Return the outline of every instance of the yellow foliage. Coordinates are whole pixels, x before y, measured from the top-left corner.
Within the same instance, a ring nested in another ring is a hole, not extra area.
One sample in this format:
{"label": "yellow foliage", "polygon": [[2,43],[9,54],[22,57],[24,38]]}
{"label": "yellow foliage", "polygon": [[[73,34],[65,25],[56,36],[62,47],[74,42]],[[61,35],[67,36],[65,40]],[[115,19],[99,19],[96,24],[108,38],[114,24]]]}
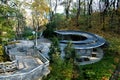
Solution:
{"label": "yellow foliage", "polygon": [[44,0],[34,0],[31,5],[32,13],[32,17],[34,20],[34,24],[33,22],[34,26],[38,26],[39,27],[39,31],[47,29],[44,27],[46,26],[42,26],[48,23],[48,19],[46,18],[45,17],[49,11],[50,9],[46,1]]}
{"label": "yellow foliage", "polygon": [[115,63],[119,63],[120,59],[116,57],[115,56],[114,61]]}
{"label": "yellow foliage", "polygon": [[110,80],[108,78],[104,76],[104,78],[103,76],[101,80]]}
{"label": "yellow foliage", "polygon": [[11,44],[21,43],[18,41],[14,41],[12,42],[8,42],[9,46]]}
{"label": "yellow foliage", "polygon": [[63,71],[62,70],[63,75],[68,78],[72,78],[72,70],[67,69]]}
{"label": "yellow foliage", "polygon": [[48,67],[51,72],[52,68],[52,67],[50,66]]}
{"label": "yellow foliage", "polygon": [[0,55],[3,55],[3,48],[1,44],[0,47]]}
{"label": "yellow foliage", "polygon": [[32,8],[33,10],[38,12],[39,13],[43,15],[44,13],[48,13],[50,8],[48,6],[47,2],[44,1],[46,0],[34,0],[34,2],[32,4]]}

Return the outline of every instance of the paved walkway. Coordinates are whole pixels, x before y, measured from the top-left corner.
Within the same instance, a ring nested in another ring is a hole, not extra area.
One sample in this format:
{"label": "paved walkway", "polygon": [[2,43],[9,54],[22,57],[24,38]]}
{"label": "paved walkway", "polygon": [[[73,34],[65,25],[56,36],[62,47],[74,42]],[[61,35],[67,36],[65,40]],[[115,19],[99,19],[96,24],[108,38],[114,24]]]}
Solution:
{"label": "paved walkway", "polygon": [[18,69],[17,73],[26,72],[33,69],[41,64],[43,64],[43,63],[40,59],[31,57],[32,56],[16,56],[16,59],[19,60],[18,63]]}

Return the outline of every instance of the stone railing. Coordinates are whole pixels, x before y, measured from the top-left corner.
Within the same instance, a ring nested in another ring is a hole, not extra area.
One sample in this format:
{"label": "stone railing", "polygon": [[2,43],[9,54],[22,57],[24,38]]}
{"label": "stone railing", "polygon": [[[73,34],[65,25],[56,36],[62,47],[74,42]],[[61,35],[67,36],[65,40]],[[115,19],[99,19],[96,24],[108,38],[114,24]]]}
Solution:
{"label": "stone railing", "polygon": [[41,65],[37,67],[32,70],[31,70],[27,72],[22,73],[18,73],[10,75],[8,75],[0,76],[0,80],[38,80],[40,76],[41,77],[43,74],[42,73],[44,66],[45,65]]}
{"label": "stone railing", "polygon": [[18,66],[17,60],[15,60],[11,62],[4,62],[0,63],[0,73],[12,72],[16,70],[17,70]]}
{"label": "stone railing", "polygon": [[38,57],[46,66],[49,66],[49,60],[45,57],[39,52]]}

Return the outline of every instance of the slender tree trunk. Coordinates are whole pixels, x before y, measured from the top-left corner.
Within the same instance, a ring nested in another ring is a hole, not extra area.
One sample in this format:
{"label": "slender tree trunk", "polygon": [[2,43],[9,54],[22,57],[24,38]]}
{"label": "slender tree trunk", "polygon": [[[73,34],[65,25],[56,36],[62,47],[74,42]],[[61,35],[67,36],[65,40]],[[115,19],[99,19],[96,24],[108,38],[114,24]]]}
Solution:
{"label": "slender tree trunk", "polygon": [[102,21],[102,30],[105,31],[105,16],[107,13],[109,9],[109,0],[105,0],[104,3],[104,9],[101,13]]}
{"label": "slender tree trunk", "polygon": [[116,9],[117,7],[116,11],[116,15],[120,14],[119,13],[119,11],[118,11],[120,7],[120,0],[117,0],[117,2]]}
{"label": "slender tree trunk", "polygon": [[80,13],[80,4],[81,0],[78,1],[78,6],[76,18],[76,25],[79,26],[79,22],[78,21]]}
{"label": "slender tree trunk", "polygon": [[86,14],[86,1],[84,0],[84,17]]}
{"label": "slender tree trunk", "polygon": [[120,8],[120,0],[117,0],[117,9]]}
{"label": "slender tree trunk", "polygon": [[17,23],[16,34],[16,38],[19,39],[19,33],[20,25],[18,17],[17,18]]}
{"label": "slender tree trunk", "polygon": [[49,13],[50,19],[51,22],[53,20],[54,12],[52,10],[52,1],[50,0],[49,5],[50,3],[50,7],[51,9],[49,11],[50,15]]}
{"label": "slender tree trunk", "polygon": [[[114,25],[113,24],[114,23],[114,16],[116,12],[115,10],[116,0],[114,0],[111,3],[110,7],[113,7],[112,11],[108,13],[110,14],[110,23],[109,23],[110,24],[109,27],[112,29]],[[113,30],[112,31],[113,31]]]}
{"label": "slender tree trunk", "polygon": [[103,12],[105,14],[107,14],[107,12],[109,8],[109,0],[105,0],[105,8]]}
{"label": "slender tree trunk", "polygon": [[93,0],[90,0],[90,3],[89,1],[87,2],[88,10],[88,28],[91,28],[92,27],[91,23],[91,19],[92,7]]}
{"label": "slender tree trunk", "polygon": [[116,0],[114,0],[113,3],[113,8],[115,11],[116,4]]}
{"label": "slender tree trunk", "polygon": [[35,28],[35,21],[33,15],[32,16],[32,26],[34,30]]}
{"label": "slender tree trunk", "polygon": [[67,5],[65,9],[66,17],[66,19],[69,19],[69,14],[70,2],[71,4],[72,0],[67,0],[67,4],[65,5]]}
{"label": "slender tree trunk", "polygon": [[56,15],[57,5],[58,4],[57,0],[56,0],[56,4],[54,10]]}
{"label": "slender tree trunk", "polygon": [[88,0],[88,14],[91,15],[92,11],[92,4],[93,0],[90,0],[90,4]]}
{"label": "slender tree trunk", "polygon": [[101,1],[99,0],[99,5],[100,17],[100,23],[102,23],[102,12]]}

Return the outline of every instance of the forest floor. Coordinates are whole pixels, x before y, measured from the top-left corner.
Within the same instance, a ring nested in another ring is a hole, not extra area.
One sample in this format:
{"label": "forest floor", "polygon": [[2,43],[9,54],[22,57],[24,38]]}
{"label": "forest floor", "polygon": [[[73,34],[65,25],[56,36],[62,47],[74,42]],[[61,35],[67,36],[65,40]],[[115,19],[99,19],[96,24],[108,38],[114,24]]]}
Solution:
{"label": "forest floor", "polygon": [[116,68],[109,80],[120,80],[120,62],[119,64]]}

